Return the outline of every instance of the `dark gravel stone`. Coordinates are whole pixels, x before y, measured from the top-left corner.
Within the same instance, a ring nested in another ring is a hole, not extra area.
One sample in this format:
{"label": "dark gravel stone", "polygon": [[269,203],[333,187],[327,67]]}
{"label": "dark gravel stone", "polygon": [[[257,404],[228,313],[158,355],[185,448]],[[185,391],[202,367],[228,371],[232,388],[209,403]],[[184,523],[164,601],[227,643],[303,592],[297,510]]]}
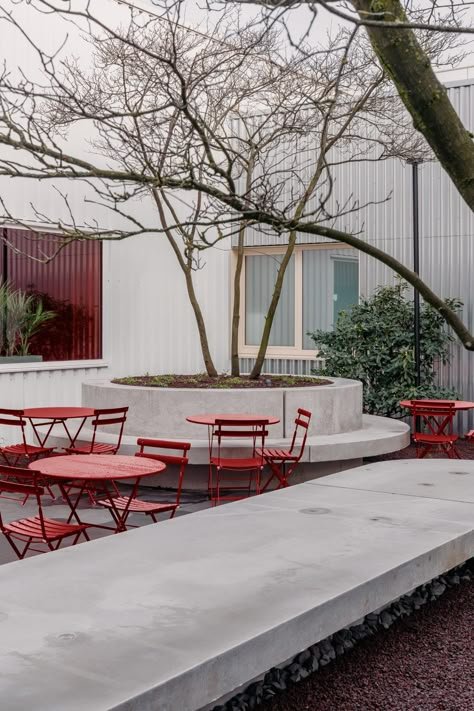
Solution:
{"label": "dark gravel stone", "polygon": [[357,644],[351,652],[337,658],[334,662],[299,684],[278,695],[271,703],[260,706],[259,711],[474,711],[474,648],[473,639],[474,603],[474,583],[468,581],[446,591],[442,597],[421,607],[418,612],[399,620],[387,630],[382,630],[370,638]]}
{"label": "dark gravel stone", "polygon": [[[298,654],[285,668],[272,668],[261,680],[250,684],[244,692],[235,696],[223,706],[214,707],[213,711],[244,711],[257,708],[261,711],[293,711],[307,709],[314,711],[328,711],[334,709],[347,711],[474,711],[474,647],[471,641],[470,619],[474,612],[474,558],[461,566],[420,587],[411,594],[404,596],[380,612],[368,614],[363,622],[348,629],[343,629]],[[344,675],[344,667],[334,665],[317,675],[311,673],[326,666],[336,657],[340,658],[355,645],[357,653],[349,655],[347,679],[348,687],[331,688],[342,669],[341,680]],[[440,613],[443,609],[435,601],[451,587],[451,596],[443,596],[444,605],[448,607],[446,621]],[[461,605],[451,620],[449,605],[456,604],[456,592]],[[433,689],[441,690],[432,706],[428,696]],[[308,677],[307,685],[298,685],[299,694],[291,688]],[[394,694],[398,684],[407,698]],[[442,666],[446,674],[437,676],[437,664]],[[447,662],[442,657],[443,648],[447,650]],[[357,693],[351,694],[351,687],[360,692],[360,701]],[[338,695],[347,693],[343,704]],[[376,695],[373,704],[368,690]],[[456,655],[450,651],[453,646],[459,651]],[[310,699],[302,699],[301,694],[309,694]],[[417,676],[426,669],[425,678]],[[388,632],[388,628],[396,635],[393,639]],[[370,654],[379,655],[375,660],[370,658]],[[422,608],[424,613],[411,613]],[[329,689],[329,697],[324,695],[325,689]],[[286,694],[277,693],[290,688]],[[397,639],[402,649],[397,649]]]}

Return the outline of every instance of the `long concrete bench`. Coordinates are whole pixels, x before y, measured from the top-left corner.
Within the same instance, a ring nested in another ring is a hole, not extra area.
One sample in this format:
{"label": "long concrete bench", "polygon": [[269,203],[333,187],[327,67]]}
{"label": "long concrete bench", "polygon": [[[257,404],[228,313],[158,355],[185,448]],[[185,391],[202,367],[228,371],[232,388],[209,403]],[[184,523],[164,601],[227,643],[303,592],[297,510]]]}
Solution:
{"label": "long concrete bench", "polygon": [[[309,436],[301,464],[295,471],[293,482],[296,483],[359,465],[364,457],[375,456],[390,453],[402,449],[410,443],[409,426],[404,422],[388,418],[369,415],[363,415],[363,427],[357,430],[329,435],[317,435]],[[188,469],[184,486],[188,488],[207,488],[207,467],[209,459],[209,446],[207,436],[207,428],[200,428],[203,438],[190,440],[192,446],[189,455],[190,466]],[[123,436],[120,454],[133,454],[137,449],[137,436]],[[165,473],[158,478],[150,479],[147,483],[151,485],[172,486],[176,481],[176,475]],[[267,447],[288,448],[292,442],[290,438],[267,438]],[[48,442],[58,447],[65,447],[69,444],[61,429],[56,429],[58,436],[49,438]],[[116,436],[105,431],[100,433],[99,439],[103,442],[116,442]],[[85,441],[91,440],[92,432],[84,429],[81,434]],[[234,444],[233,451],[239,447]]]}
{"label": "long concrete bench", "polygon": [[7,711],[145,711],[197,711],[341,628],[474,556],[474,461],[406,460],[368,465],[297,486],[0,567],[0,706]]}

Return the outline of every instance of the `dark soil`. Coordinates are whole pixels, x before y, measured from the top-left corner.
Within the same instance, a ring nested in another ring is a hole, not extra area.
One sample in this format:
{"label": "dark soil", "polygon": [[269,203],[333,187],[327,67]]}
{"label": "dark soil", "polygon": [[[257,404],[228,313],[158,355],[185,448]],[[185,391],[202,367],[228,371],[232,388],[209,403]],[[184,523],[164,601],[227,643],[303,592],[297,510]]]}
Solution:
{"label": "dark soil", "polygon": [[257,388],[268,388],[299,387],[316,386],[330,384],[331,381],[313,377],[295,376],[263,375],[257,379],[250,379],[246,376],[236,377],[225,375],[220,375],[215,379],[205,374],[183,375],[166,374],[160,375],[129,376],[111,381],[116,384],[159,387],[182,388],[198,388],[207,389],[216,388],[220,389]]}
{"label": "dark soil", "polygon": [[473,638],[474,602],[474,581],[470,580],[446,592],[440,599],[424,606],[409,617],[400,620],[390,628],[361,643],[345,655],[281,694],[272,701],[257,707],[263,711],[474,711],[474,649]]}

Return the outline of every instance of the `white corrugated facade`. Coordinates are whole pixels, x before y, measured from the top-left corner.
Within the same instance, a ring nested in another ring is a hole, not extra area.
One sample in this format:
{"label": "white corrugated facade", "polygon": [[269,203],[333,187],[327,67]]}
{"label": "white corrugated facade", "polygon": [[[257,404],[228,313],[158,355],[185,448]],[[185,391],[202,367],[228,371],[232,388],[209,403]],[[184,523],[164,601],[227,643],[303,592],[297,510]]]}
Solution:
{"label": "white corrugated facade", "polygon": [[[156,234],[103,245],[103,361],[84,364],[31,365],[23,373],[15,366],[4,366],[0,371],[1,402],[8,407],[80,403],[80,385],[86,378],[165,372],[201,372],[203,366],[194,317],[187,296],[183,277],[165,237]],[[421,274],[442,297],[457,296],[465,302],[463,317],[474,331],[474,303],[470,281],[474,263],[472,237],[474,217],[438,165],[431,163],[420,167],[421,243]],[[395,255],[408,264],[412,264],[412,230],[411,167],[394,160],[376,164],[353,164],[338,172],[335,192],[345,199],[350,193],[362,203],[381,200],[392,192],[392,199],[349,216],[341,226],[362,231],[367,239]],[[225,241],[203,254],[204,268],[195,274],[196,286],[209,330],[210,346],[218,371],[229,369],[231,273],[230,242]],[[8,180],[1,182],[2,196],[7,200],[10,211],[27,220],[32,217],[28,207],[30,201],[40,202],[45,212],[51,215],[64,209],[49,185]],[[451,366],[442,373],[443,381],[457,389],[465,399],[474,400],[474,388],[471,377],[474,355],[455,345]],[[362,255],[360,259],[361,294],[370,294],[377,285],[390,282],[393,276],[383,265]],[[450,94],[467,127],[474,130],[474,85],[468,82],[450,88]],[[86,217],[93,217],[92,208],[83,206],[80,189],[68,186],[69,197],[77,211],[92,210]],[[257,246],[276,242],[255,234],[252,243]],[[150,220],[155,219],[151,204],[138,206]],[[307,236],[299,242],[313,242]],[[463,426],[474,424],[465,418]],[[295,365],[294,372],[305,372]],[[109,219],[101,214],[101,223]]]}

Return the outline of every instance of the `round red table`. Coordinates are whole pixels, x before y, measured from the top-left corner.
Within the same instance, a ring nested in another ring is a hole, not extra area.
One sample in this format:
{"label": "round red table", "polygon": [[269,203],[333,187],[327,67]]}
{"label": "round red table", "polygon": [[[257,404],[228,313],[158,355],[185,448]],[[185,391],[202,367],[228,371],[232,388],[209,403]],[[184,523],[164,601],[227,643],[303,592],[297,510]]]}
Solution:
{"label": "round red table", "polygon": [[[454,410],[459,411],[473,409],[474,407],[474,402],[464,401],[459,400],[453,401],[454,400],[432,399],[421,399],[419,400],[427,405],[431,403],[435,404],[436,403],[440,404],[454,402]],[[412,409],[413,400],[403,400],[399,402],[400,406],[408,409]]]}
{"label": "round red table", "polygon": [[[94,415],[94,408],[76,407],[54,406],[52,407],[46,407],[28,408],[24,410],[24,417],[29,420],[36,438],[42,447],[45,445],[52,430],[55,425],[61,424],[70,442],[70,446],[74,446],[78,436],[85,423],[86,419]],[[81,421],[73,434],[69,429],[65,421],[70,419],[80,419]],[[49,426],[45,435],[39,432],[37,428],[41,426]]]}
{"label": "round red table", "polygon": [[199,414],[186,417],[186,420],[192,423],[214,426],[217,420],[221,420],[229,419],[235,421],[240,419],[249,421],[250,420],[261,421],[265,420],[269,425],[276,424],[281,420],[275,417],[271,417],[264,415],[229,414],[231,413],[221,414],[215,414],[209,413],[207,414]]}
{"label": "round red table", "polygon": [[[30,464],[29,468],[42,474],[49,479],[56,479],[64,498],[72,509],[68,522],[74,517],[77,522],[83,524],[77,513],[77,507],[80,497],[87,487],[92,485],[103,492],[106,496],[116,516],[117,525],[115,529],[116,533],[126,530],[124,523],[128,514],[128,508],[124,511],[119,511],[114,504],[114,492],[108,484],[113,481],[123,479],[135,479],[129,499],[133,499],[136,495],[140,481],[144,477],[161,473],[166,469],[166,465],[158,460],[122,455],[91,455],[73,455],[55,456],[35,461]],[[65,483],[72,480],[78,492],[76,499],[71,501],[69,488]],[[110,526],[90,524],[102,528],[110,529]]]}

